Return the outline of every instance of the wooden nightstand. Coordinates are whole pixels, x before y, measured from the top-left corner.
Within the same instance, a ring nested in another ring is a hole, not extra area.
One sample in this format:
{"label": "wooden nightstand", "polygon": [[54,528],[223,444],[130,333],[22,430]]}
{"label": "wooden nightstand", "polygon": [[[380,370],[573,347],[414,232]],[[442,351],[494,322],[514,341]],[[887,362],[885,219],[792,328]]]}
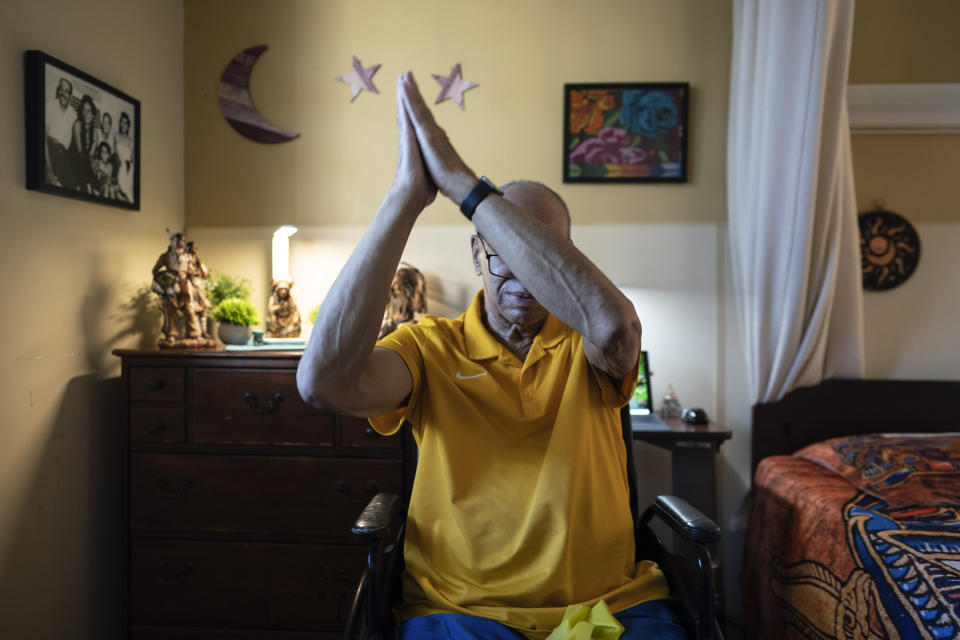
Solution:
{"label": "wooden nightstand", "polygon": [[634,439],[670,450],[672,454],[672,493],[686,500],[714,520],[718,517],[716,486],[716,453],[723,442],[732,437],[732,431],[720,424],[712,422],[702,425],[685,423],[678,417],[663,418],[669,429],[651,428],[635,419],[632,424]]}

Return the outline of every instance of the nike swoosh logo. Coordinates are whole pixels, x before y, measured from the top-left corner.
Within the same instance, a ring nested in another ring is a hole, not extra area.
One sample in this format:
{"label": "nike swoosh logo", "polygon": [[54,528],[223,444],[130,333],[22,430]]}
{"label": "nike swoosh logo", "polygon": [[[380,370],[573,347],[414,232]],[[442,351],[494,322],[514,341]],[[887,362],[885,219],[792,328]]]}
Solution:
{"label": "nike swoosh logo", "polygon": [[482,372],[474,375],[464,376],[459,370],[456,374],[456,378],[461,380],[465,380],[477,378],[487,374],[487,372]]}

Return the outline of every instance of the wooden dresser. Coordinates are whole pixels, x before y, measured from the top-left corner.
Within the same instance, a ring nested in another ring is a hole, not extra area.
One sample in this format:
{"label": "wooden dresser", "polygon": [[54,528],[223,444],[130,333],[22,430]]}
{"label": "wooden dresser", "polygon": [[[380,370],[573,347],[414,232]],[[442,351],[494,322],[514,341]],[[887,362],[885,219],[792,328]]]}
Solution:
{"label": "wooden dresser", "polygon": [[408,495],[412,477],[410,436],[379,437],[364,420],[319,411],[301,400],[294,381],[299,352],[197,352],[120,350],[125,398],[124,458],[126,566],[123,595],[125,626],[134,640],[339,639],[365,559],[365,549],[351,543],[350,526],[369,498],[380,490]]}

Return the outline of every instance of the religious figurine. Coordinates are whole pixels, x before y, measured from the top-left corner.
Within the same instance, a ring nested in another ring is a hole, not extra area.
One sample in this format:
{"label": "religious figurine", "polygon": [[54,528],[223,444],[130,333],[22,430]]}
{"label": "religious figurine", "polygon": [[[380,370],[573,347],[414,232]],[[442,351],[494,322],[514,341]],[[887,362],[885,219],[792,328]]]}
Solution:
{"label": "religious figurine", "polygon": [[193,305],[199,326],[201,337],[210,340],[207,312],[213,306],[206,297],[205,282],[209,275],[209,271],[198,255],[198,250],[195,242],[189,241],[186,245],[186,251],[188,258],[187,275],[191,288]]}
{"label": "religious figurine", "polygon": [[273,293],[269,301],[266,323],[267,335],[273,338],[295,338],[300,336],[301,328],[301,318],[296,304],[289,293],[293,285],[293,280],[272,281]]}
{"label": "religious figurine", "polygon": [[426,280],[422,273],[414,267],[406,263],[401,263],[392,282],[390,296],[384,315],[378,339],[392,332],[404,324],[414,324],[427,313]]}
{"label": "religious figurine", "polygon": [[197,289],[199,285],[203,301],[202,284],[197,277],[191,278],[191,264],[199,262],[194,253],[187,252],[187,242],[182,233],[172,233],[168,228],[169,244],[168,250],[159,256],[152,270],[153,281],[150,288],[160,297],[163,319],[162,334],[157,346],[164,348],[193,348],[212,347],[215,343],[201,327],[198,316],[198,310],[204,320],[206,307],[198,301]]}
{"label": "religious figurine", "polygon": [[674,417],[682,415],[682,407],[673,389],[672,385],[668,385],[667,389],[664,395],[661,411],[661,415],[664,417]]}

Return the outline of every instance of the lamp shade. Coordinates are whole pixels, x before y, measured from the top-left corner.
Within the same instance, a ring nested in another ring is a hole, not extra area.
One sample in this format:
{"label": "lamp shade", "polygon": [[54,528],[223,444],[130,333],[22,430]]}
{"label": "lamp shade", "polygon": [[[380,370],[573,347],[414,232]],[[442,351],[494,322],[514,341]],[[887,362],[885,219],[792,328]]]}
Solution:
{"label": "lamp shade", "polygon": [[289,266],[289,237],[297,232],[297,227],[287,225],[283,225],[274,232],[272,240],[272,279],[275,281],[292,281]]}

